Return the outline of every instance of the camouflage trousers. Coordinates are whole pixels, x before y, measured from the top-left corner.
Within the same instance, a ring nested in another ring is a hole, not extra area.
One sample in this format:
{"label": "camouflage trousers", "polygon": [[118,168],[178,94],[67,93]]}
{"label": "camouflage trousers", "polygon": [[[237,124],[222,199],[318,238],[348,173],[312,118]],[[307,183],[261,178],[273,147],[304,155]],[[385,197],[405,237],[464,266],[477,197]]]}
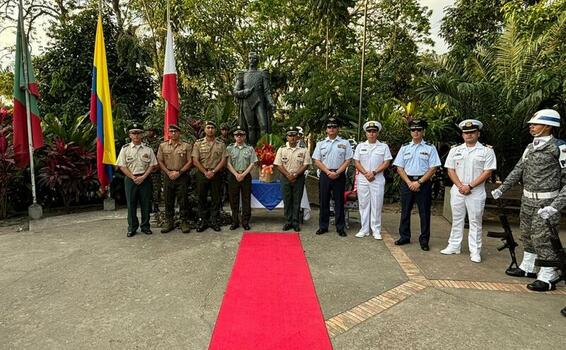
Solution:
{"label": "camouflage trousers", "polygon": [[[522,234],[522,240],[524,247],[524,251],[531,253],[536,254],[538,259],[547,260],[558,260],[558,255],[556,250],[552,244],[552,239],[560,239],[551,232],[544,219],[543,219],[536,213],[541,207],[541,205],[546,206],[551,204],[553,199],[536,200],[523,197],[522,199],[520,215],[520,227]],[[556,228],[557,233],[559,229],[560,213],[549,217],[550,224]]]}

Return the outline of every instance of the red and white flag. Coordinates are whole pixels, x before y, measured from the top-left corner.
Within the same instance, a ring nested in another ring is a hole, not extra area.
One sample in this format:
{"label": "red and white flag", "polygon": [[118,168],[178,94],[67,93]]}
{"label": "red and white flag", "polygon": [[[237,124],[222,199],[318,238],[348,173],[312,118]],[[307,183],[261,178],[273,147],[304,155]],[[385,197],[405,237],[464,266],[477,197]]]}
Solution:
{"label": "red and white flag", "polygon": [[180,113],[180,107],[179,96],[177,86],[177,74],[174,53],[174,45],[170,22],[168,16],[166,44],[162,92],[162,96],[165,102],[164,140],[168,140],[169,138],[168,132],[170,124],[178,124],[178,117]]}

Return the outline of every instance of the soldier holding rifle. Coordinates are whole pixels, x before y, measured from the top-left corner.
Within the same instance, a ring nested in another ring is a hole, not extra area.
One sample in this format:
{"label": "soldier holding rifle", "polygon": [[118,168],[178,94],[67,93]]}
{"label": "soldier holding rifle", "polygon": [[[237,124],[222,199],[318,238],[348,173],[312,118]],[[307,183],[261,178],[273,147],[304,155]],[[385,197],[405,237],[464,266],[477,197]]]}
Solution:
{"label": "soldier holding rifle", "polygon": [[[553,240],[559,240],[557,228],[552,231],[550,227],[558,228],[560,218],[560,211],[566,204],[566,144],[552,136],[553,128],[559,128],[561,119],[559,113],[551,109],[544,109],[535,113],[528,123],[530,133],[534,137],[533,142],[528,145],[519,161],[500,187],[492,191],[493,198],[497,199],[519,181],[523,182],[523,192],[520,215],[520,225],[524,247],[524,253],[522,262],[518,268],[509,268],[506,272],[509,276],[536,278],[534,282],[527,285],[530,290],[537,291],[547,291],[555,289],[555,284],[559,277],[559,272],[556,267],[541,267],[537,275],[535,268],[535,259],[550,261],[558,259],[560,253],[553,244]],[[545,220],[549,221],[551,227],[547,226]]]}

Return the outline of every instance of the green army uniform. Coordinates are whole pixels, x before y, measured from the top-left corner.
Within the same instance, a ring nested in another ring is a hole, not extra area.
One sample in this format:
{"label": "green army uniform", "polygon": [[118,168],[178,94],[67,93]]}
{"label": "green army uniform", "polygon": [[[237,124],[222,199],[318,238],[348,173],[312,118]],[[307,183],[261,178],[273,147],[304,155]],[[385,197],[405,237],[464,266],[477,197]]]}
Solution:
{"label": "green army uniform", "polygon": [[[196,175],[196,188],[199,204],[198,210],[202,225],[206,226],[208,222],[214,227],[219,225],[222,181],[221,172],[215,173],[213,177],[209,179],[199,170]],[[216,139],[210,144],[205,137],[196,141],[193,147],[192,154],[193,159],[198,159],[204,168],[209,171],[213,171],[216,166],[227,156],[226,147],[222,141]],[[210,191],[212,201],[211,206],[207,202],[207,198]],[[210,220],[208,217],[208,209],[210,207]]]}
{"label": "green army uniform", "polygon": [[189,233],[188,222],[188,214],[189,210],[187,206],[187,194],[190,181],[189,171],[183,172],[183,168],[191,158],[192,154],[192,145],[188,143],[180,141],[176,144],[171,140],[160,144],[157,157],[159,162],[164,164],[168,171],[181,171],[179,177],[173,180],[165,173],[163,173],[163,182],[165,205],[165,211],[166,225],[161,233],[166,233],[172,230],[174,226],[174,217],[175,199],[179,206],[179,213],[181,221],[181,228],[184,233]]}
{"label": "green army uniform", "polygon": [[[152,193],[152,182],[151,177],[147,177],[141,184],[135,184],[133,180],[126,176],[124,179],[125,192],[128,210],[128,233],[136,234],[135,233],[139,226],[144,233],[150,233],[150,217]],[[157,165],[157,161],[153,150],[149,147],[143,144],[136,145],[132,143],[128,143],[122,147],[117,160],[117,166],[122,167],[127,167],[130,172],[135,176],[140,176],[144,174],[148,168]],[[141,225],[137,217],[137,207],[139,203],[141,211]]]}
{"label": "green army uniform", "polygon": [[[305,179],[304,172],[298,176],[294,182],[290,182],[285,176],[281,174],[280,179],[284,205],[284,214],[287,221],[286,226],[299,227],[300,205],[304,189]],[[293,148],[288,144],[278,149],[275,159],[274,165],[281,166],[291,174],[295,173],[304,165],[308,165],[312,164],[312,160],[308,151],[308,149],[297,146]]]}
{"label": "green army uniform", "polygon": [[[241,196],[242,210],[241,221],[244,229],[248,229],[251,216],[251,196],[252,178],[249,172],[242,181],[237,181],[236,177],[226,168],[224,172],[228,173],[228,189],[230,201],[230,205],[232,214],[232,228],[237,228],[239,224],[240,198]],[[258,160],[255,150],[252,146],[245,144],[239,146],[236,142],[227,147],[228,161],[233,168],[240,174],[244,172],[252,163],[256,163]],[[234,133],[240,133],[245,136],[245,131],[238,127]]]}
{"label": "green army uniform", "polygon": [[[152,197],[152,208],[153,212],[159,212],[159,204],[161,200],[162,187],[163,185],[161,171],[157,170],[153,172],[152,171],[151,176],[153,188]],[[156,136],[151,138],[147,137],[144,138],[143,143],[150,147],[157,156],[158,153],[158,149],[160,145],[163,141],[162,137]]]}

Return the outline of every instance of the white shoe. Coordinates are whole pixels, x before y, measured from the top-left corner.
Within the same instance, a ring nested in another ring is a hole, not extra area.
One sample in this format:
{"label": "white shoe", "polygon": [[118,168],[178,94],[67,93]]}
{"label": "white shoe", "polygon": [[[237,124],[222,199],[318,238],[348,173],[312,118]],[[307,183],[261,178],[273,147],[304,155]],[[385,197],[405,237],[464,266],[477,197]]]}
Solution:
{"label": "white shoe", "polygon": [[460,249],[449,247],[451,246],[449,246],[439,252],[442,254],[447,255],[456,254],[460,254]]}
{"label": "white shoe", "polygon": [[360,238],[362,238],[366,236],[369,236],[369,233],[361,232],[362,231],[358,232],[355,236],[355,237]]}
{"label": "white shoe", "polygon": [[470,254],[470,259],[472,262],[479,263],[481,262],[481,256],[478,254],[472,254],[471,256]]}
{"label": "white shoe", "polygon": [[378,240],[382,240],[382,238],[381,234],[375,234],[373,235],[374,239]]}

